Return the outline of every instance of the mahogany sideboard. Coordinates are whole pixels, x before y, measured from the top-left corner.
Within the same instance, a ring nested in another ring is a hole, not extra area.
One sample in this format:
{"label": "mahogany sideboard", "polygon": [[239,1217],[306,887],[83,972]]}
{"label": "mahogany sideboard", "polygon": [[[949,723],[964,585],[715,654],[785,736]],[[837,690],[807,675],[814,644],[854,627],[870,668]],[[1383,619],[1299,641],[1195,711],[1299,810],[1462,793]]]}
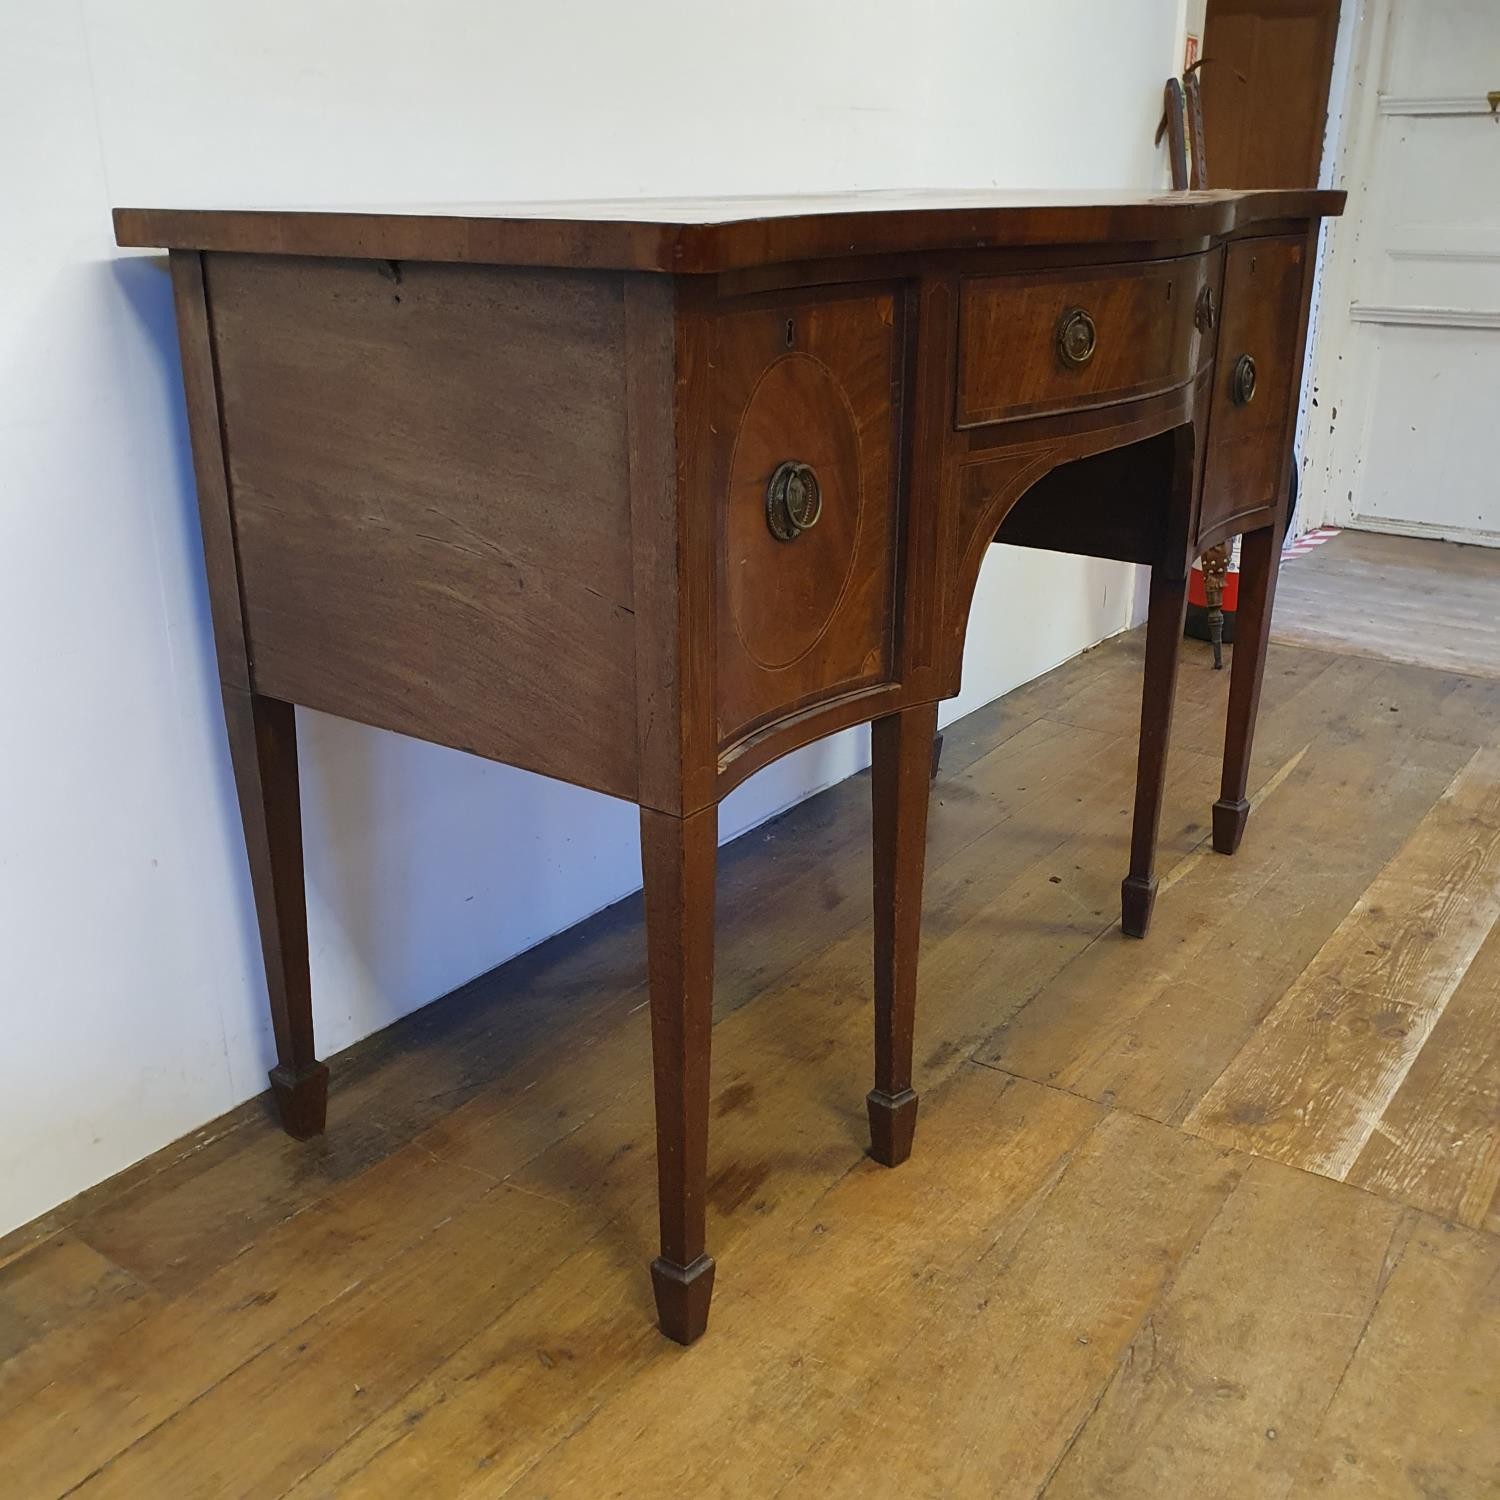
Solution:
{"label": "mahogany sideboard", "polygon": [[265,959],[278,1062],[270,1076],[286,1130],[305,1137],[323,1128],[328,1074],[313,1047],[294,704],[444,744],[633,801],[641,810],[662,1248],[651,1269],[662,1331],[685,1343],[704,1332],[714,1274],[705,1231],[717,802],[754,770],[821,735],[873,722],[874,1086],[867,1099],[873,1156],[889,1166],[908,1157],[916,1118],[912,1042],[930,759],[938,701],[957,692],[971,595],[991,541],[1131,560],[1152,569],[1137,791],[1122,909],[1126,932],[1145,934],[1188,567],[1200,550],[1230,535],[1246,535],[1221,797],[1212,810],[1214,847],[1231,854],[1244,831],[1249,756],[1277,569],[1316,237],[1340,192],[1216,192],[1063,200],[958,193],[393,213],[116,210],[120,245],[169,247],[221,685]]}

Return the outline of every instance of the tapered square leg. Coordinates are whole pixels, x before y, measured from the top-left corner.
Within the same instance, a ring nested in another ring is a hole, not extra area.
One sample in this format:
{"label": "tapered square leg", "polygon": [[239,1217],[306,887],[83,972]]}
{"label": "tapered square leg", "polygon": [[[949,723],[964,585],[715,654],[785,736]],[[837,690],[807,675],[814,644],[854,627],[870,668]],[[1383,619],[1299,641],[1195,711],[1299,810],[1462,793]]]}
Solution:
{"label": "tapered square leg", "polygon": [[917,1096],[912,1088],[912,1055],[928,805],[937,706],[932,702],[876,720],[872,727],[872,770],[874,902],[875,1087],[867,1099],[871,1136],[870,1155],[886,1166],[897,1166],[910,1155],[917,1110]]}
{"label": "tapered square leg", "polygon": [[1246,795],[1253,737],[1263,677],[1280,556],[1282,528],[1277,525],[1246,534],[1242,540],[1239,594],[1229,696],[1221,794],[1213,809],[1213,847],[1222,854],[1235,854],[1244,833],[1250,808]]}
{"label": "tapered square leg", "polygon": [[662,1333],[679,1344],[688,1345],[696,1341],[706,1330],[716,1267],[713,1258],[703,1253],[688,1267],[681,1267],[659,1257],[652,1263],[651,1272],[659,1325]]}
{"label": "tapered square leg", "polygon": [[713,983],[714,893],[718,810],[711,807],[683,819],[642,808],[641,825],[655,1099],[661,1252],[651,1269],[661,1332],[686,1345],[700,1337],[706,1328],[715,1267],[705,1248],[708,1114]]}
{"label": "tapered square leg", "polygon": [[286,1133],[297,1139],[308,1139],[322,1133],[325,1128],[329,1071],[325,1063],[317,1062],[299,1075],[279,1064],[269,1073],[279,1118]]}
{"label": "tapered square leg", "polygon": [[1139,938],[1144,936],[1149,928],[1157,892],[1158,883],[1156,879],[1128,875],[1122,882],[1121,893],[1122,928],[1126,935]]}
{"label": "tapered square leg", "polygon": [[1237,851],[1244,834],[1250,809],[1249,801],[1243,798],[1231,801],[1222,798],[1214,804],[1212,811],[1212,840],[1214,849],[1218,852],[1231,855]]}
{"label": "tapered square leg", "polygon": [[905,1162],[911,1154],[918,1107],[918,1097],[913,1089],[909,1088],[893,1097],[877,1089],[867,1094],[867,1110],[871,1142],[870,1155],[883,1165],[895,1166]]}
{"label": "tapered square leg", "polygon": [[1156,892],[1154,865],[1164,788],[1177,670],[1186,609],[1187,578],[1159,567],[1152,569],[1149,606],[1136,791],[1129,872],[1122,885],[1122,928],[1128,936],[1143,937],[1148,929]]}
{"label": "tapered square leg", "polygon": [[278,1061],[270,1077],[283,1127],[296,1138],[321,1134],[326,1120],[327,1068],[315,1056],[311,1002],[295,718],[295,709],[289,703],[226,686],[222,693],[259,929]]}

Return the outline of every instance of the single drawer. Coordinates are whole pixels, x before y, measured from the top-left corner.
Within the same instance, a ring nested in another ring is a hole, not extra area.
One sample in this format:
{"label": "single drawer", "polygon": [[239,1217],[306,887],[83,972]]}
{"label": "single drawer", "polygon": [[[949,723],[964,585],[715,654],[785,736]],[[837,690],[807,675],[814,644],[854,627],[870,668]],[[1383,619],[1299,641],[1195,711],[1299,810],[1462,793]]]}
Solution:
{"label": "single drawer", "polygon": [[1297,236],[1246,240],[1228,246],[1225,263],[1222,318],[1209,423],[1199,532],[1201,536],[1236,519],[1278,504],[1287,478],[1284,437],[1301,379],[1301,303],[1304,291],[1306,241]]}
{"label": "single drawer", "polygon": [[729,746],[761,726],[826,700],[892,680],[897,530],[897,446],[900,298],[894,287],[871,294],[820,293],[817,299],[723,314],[713,333],[715,482],[720,498],[720,571],[716,671],[717,728],[720,747]]}
{"label": "single drawer", "polygon": [[1209,254],[1156,261],[1074,269],[1055,273],[1016,273],[964,279],[961,290],[956,422],[959,429],[1128,401],[1179,387],[1193,379],[1202,354],[1200,327],[1210,326]]}

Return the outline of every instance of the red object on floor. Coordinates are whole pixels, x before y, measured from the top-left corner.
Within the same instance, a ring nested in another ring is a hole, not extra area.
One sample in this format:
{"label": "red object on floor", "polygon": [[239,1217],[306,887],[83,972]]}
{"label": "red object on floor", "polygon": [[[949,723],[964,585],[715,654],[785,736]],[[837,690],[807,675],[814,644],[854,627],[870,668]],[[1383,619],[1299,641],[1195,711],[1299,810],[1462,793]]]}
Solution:
{"label": "red object on floor", "polygon": [[[1189,583],[1188,600],[1189,604],[1204,608],[1208,607],[1208,602],[1202,567],[1195,564],[1191,571]],[[1222,597],[1222,608],[1227,613],[1233,613],[1237,608],[1239,581],[1239,574],[1237,570],[1230,570],[1226,576]]]}

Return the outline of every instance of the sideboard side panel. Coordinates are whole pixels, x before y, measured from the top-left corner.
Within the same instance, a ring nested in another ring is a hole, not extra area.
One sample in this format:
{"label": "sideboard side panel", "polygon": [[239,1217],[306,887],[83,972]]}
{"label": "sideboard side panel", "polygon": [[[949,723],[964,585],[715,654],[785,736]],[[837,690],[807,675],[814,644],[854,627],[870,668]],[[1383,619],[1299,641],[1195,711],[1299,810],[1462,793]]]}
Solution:
{"label": "sideboard side panel", "polygon": [[250,681],[232,516],[229,502],[216,379],[203,272],[203,257],[196,251],[173,250],[169,256],[204,555],[209,587],[209,601],[221,686],[246,692]]}
{"label": "sideboard side panel", "polygon": [[623,293],[617,274],[216,254],[204,258],[253,686],[259,692],[631,798],[637,793],[636,693]]}

